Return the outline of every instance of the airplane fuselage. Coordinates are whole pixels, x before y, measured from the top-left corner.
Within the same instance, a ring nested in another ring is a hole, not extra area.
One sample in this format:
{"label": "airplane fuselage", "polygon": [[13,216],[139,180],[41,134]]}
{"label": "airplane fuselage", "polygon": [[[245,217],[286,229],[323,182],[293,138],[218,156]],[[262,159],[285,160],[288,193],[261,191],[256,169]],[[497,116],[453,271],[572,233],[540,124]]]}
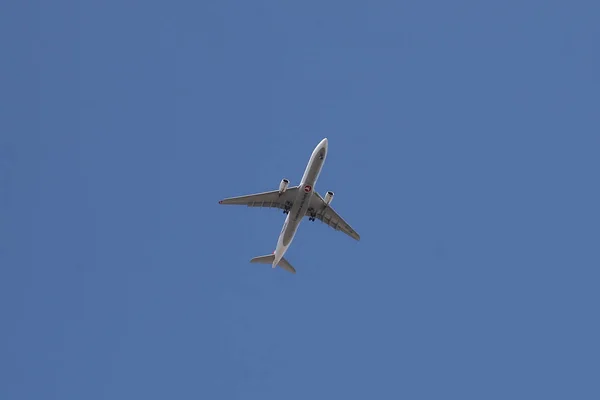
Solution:
{"label": "airplane fuselage", "polygon": [[301,180],[297,196],[286,218],[281,231],[274,254],[275,255],[272,267],[275,268],[283,257],[290,245],[296,233],[300,223],[308,210],[313,193],[315,185],[322,169],[327,153],[328,144],[327,139],[323,139],[315,148],[311,156]]}

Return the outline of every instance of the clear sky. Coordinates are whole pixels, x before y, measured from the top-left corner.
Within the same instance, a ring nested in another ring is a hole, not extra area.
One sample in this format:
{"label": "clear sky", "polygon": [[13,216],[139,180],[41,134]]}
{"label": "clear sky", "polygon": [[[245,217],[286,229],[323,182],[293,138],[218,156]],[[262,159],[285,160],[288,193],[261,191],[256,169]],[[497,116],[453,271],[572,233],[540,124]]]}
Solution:
{"label": "clear sky", "polygon": [[[194,399],[599,399],[600,165],[600,4],[596,1],[128,1],[4,1],[0,17],[0,400]],[[332,205],[363,237],[359,243],[321,223],[304,221],[286,257],[298,271],[297,275],[248,262],[252,257],[272,252],[285,216],[278,210],[218,206],[220,198],[276,189],[282,177],[297,185],[314,146],[327,136],[330,151],[315,190],[336,192]]]}

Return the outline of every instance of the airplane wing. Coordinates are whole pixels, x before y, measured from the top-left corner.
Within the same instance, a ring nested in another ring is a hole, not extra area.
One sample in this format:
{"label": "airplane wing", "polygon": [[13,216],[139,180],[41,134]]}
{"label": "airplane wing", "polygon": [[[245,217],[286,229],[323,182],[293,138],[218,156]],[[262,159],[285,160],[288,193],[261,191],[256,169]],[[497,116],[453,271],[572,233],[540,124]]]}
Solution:
{"label": "airplane wing", "polygon": [[278,190],[229,198],[219,201],[219,204],[228,205],[245,205],[249,207],[260,207],[286,209],[290,209],[297,194],[298,186],[290,187],[283,193],[281,195]]}
{"label": "airplane wing", "polygon": [[[312,209],[316,213],[315,217],[336,230],[341,231],[359,242],[361,236],[347,223],[343,219],[331,206],[326,204],[323,198],[315,191],[310,204],[309,209]],[[307,217],[311,214],[307,212]]]}

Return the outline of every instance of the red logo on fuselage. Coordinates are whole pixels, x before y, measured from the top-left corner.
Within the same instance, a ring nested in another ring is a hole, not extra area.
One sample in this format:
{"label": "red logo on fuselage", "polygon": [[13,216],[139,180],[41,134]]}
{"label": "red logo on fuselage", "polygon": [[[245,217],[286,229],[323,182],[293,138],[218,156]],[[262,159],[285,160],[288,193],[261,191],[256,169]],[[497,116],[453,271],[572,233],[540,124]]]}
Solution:
{"label": "red logo on fuselage", "polygon": [[309,193],[312,189],[311,185],[305,185],[304,187],[304,191],[307,193]]}

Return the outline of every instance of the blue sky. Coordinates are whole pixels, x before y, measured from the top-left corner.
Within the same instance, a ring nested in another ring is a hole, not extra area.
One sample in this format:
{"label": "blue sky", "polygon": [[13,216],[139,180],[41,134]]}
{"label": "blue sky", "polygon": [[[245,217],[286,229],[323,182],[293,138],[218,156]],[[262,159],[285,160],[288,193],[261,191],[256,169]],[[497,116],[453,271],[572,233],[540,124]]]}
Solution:
{"label": "blue sky", "polygon": [[[0,258],[0,399],[306,399],[310,398],[507,399],[600,399],[599,246],[600,94],[600,5],[591,1],[420,2],[143,1],[78,2],[6,1],[0,14]],[[248,262],[250,258],[273,251],[284,217],[279,211],[218,206],[220,198],[274,189],[283,177],[297,185],[313,148],[324,137],[329,138],[329,155],[315,190],[336,192],[333,206],[363,237],[358,243],[318,222],[303,222],[287,257],[299,272],[295,275]]]}

